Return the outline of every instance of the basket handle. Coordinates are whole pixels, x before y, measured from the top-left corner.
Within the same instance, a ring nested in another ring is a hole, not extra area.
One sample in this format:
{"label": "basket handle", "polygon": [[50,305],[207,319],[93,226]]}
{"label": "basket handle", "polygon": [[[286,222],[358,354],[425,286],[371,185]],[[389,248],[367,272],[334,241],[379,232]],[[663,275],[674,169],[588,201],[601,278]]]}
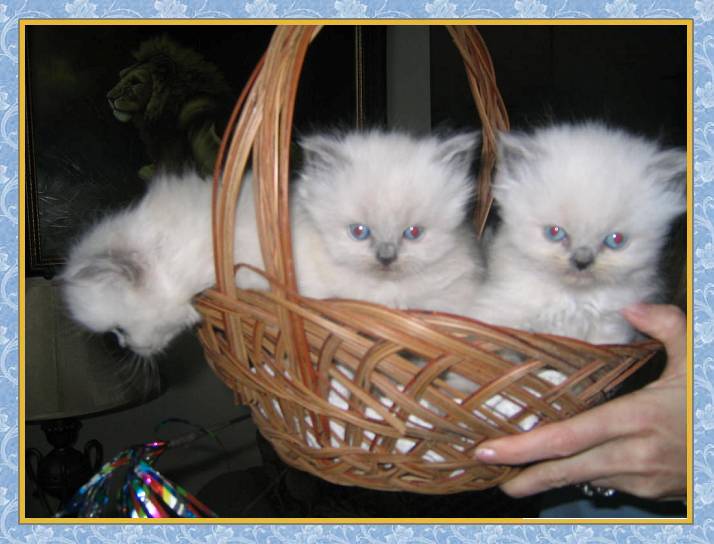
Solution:
{"label": "basket handle", "polygon": [[[289,286],[294,283],[294,269],[289,232],[287,202],[288,149],[294,104],[294,96],[307,47],[320,30],[320,26],[279,26],[275,31],[270,46],[257,65],[237,103],[223,137],[214,173],[213,230],[214,256],[219,290],[230,293],[234,289],[232,273],[233,253],[233,223],[232,218],[235,202],[231,203],[230,195],[237,195],[237,189],[229,191],[227,185],[240,185],[251,150],[258,170],[261,166],[271,172],[271,191],[256,190],[256,202],[258,209],[268,208],[272,211],[278,210],[281,225],[272,227],[260,220],[261,246],[267,271]],[[469,84],[482,126],[481,168],[477,181],[478,203],[473,222],[478,235],[482,234],[492,204],[491,185],[492,174],[496,159],[497,132],[509,130],[508,115],[496,82],[494,67],[486,45],[475,26],[467,25],[446,25],[463,60]],[[263,123],[264,110],[282,109],[279,123]],[[293,99],[286,99],[285,95],[268,99],[260,94],[274,94],[275,86],[281,85]],[[260,156],[257,147],[263,147],[272,158],[268,161],[255,161]],[[270,137],[269,130],[276,132],[279,127],[281,134]],[[221,172],[225,183],[222,188],[219,182]],[[275,70],[280,71],[279,77],[272,77]],[[259,125],[271,125],[260,130]],[[256,175],[257,185],[262,183]]]}
{"label": "basket handle", "polygon": [[482,139],[481,166],[477,182],[477,190],[478,200],[474,218],[474,224],[477,234],[481,238],[492,203],[491,181],[497,154],[497,131],[508,131],[510,127],[505,105],[497,85],[493,63],[485,43],[480,34],[474,26],[448,25],[447,29],[462,57],[466,70],[468,81],[482,125]]}
{"label": "basket handle", "polygon": [[[213,239],[217,289],[231,299],[237,296],[233,265],[235,261],[234,245],[235,209],[248,161],[252,155],[256,217],[263,261],[268,275],[287,288],[283,296],[292,301],[296,299],[297,288],[289,221],[289,151],[295,100],[300,73],[308,47],[320,30],[320,26],[285,25],[276,27],[266,52],[250,79],[237,104],[222,142],[214,179],[213,220]],[[508,119],[502,99],[497,87],[492,63],[485,44],[474,26],[447,26],[463,58],[470,86],[483,127],[482,162],[478,191],[480,196],[475,220],[477,231],[481,233],[491,204],[490,181],[496,155],[496,131],[508,129]],[[294,356],[304,383],[317,388],[317,378],[309,357],[303,324],[298,316],[281,309],[277,314],[281,329],[288,340],[288,350]],[[229,328],[229,342],[239,342],[236,323]],[[222,183],[218,182],[222,167]]]}

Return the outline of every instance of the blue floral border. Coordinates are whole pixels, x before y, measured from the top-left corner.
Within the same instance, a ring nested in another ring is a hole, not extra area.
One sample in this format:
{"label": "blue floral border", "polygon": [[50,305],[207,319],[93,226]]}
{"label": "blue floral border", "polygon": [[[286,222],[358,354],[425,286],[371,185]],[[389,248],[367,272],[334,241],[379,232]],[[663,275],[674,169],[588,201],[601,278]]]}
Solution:
{"label": "blue floral border", "polygon": [[[518,0],[506,2],[494,0],[307,0],[111,0],[51,2],[46,0],[0,3],[0,539],[20,543],[72,542],[168,542],[250,543],[254,542],[305,543],[330,542],[339,543],[534,542],[662,543],[714,541],[712,531],[714,508],[714,444],[710,444],[714,431],[714,0],[679,1],[649,0],[640,3],[627,0]],[[400,18],[576,18],[687,18],[695,21],[694,68],[694,345],[695,349],[694,406],[694,525],[297,525],[18,525],[18,262],[19,114],[18,91],[19,67],[18,20],[30,18]]]}

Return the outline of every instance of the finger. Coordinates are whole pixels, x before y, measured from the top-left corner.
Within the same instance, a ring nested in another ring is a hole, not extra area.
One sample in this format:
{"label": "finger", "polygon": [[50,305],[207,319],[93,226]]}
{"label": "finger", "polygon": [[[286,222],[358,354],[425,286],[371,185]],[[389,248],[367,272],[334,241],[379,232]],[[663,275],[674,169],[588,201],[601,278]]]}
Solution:
{"label": "finger", "polygon": [[550,459],[558,459],[572,455],[618,437],[637,431],[635,418],[622,417],[623,411],[627,414],[626,397],[622,397],[560,422],[548,424],[525,433],[488,440],[480,444],[475,453],[476,457],[483,462],[493,464],[521,464]]}
{"label": "finger", "polygon": [[[537,480],[538,476],[524,472],[500,486],[503,492],[514,498],[526,497],[537,493],[570,485],[574,485],[586,482],[593,487],[612,489],[647,499],[663,501],[682,500],[686,495],[679,494],[675,491],[661,491],[658,487],[651,485],[648,479],[639,474],[619,474],[600,478],[594,477],[588,478],[583,474],[570,476],[563,474],[545,478],[540,481]],[[555,466],[551,469],[560,471],[564,468]],[[561,461],[553,461],[554,465]]]}
{"label": "finger", "polygon": [[531,466],[525,469],[512,479],[501,485],[501,489],[507,494],[513,497],[520,497],[529,496],[540,492],[565,486],[585,482],[590,482],[594,485],[604,485],[601,483],[607,481],[607,487],[623,489],[617,485],[617,477],[628,472],[629,462],[628,457],[621,447],[611,444],[607,446],[591,449],[574,456],[562,459],[548,461]]}
{"label": "finger", "polygon": [[670,372],[680,370],[686,359],[686,316],[678,307],[671,305],[636,304],[621,310],[624,317],[637,329],[661,341],[665,346],[668,356],[668,363],[667,368]]}

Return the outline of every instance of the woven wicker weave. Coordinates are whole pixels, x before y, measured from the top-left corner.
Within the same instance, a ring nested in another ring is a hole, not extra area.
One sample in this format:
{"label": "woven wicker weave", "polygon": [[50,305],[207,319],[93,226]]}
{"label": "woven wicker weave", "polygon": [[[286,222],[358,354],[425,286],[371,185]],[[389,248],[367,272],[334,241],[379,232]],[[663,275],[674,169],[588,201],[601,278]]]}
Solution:
{"label": "woven wicker weave", "polygon": [[[464,318],[431,312],[399,311],[360,301],[306,299],[296,292],[288,213],[288,161],[294,103],[300,70],[307,50],[320,26],[281,26],[276,29],[267,51],[240,98],[224,140],[216,174],[225,180],[214,192],[214,243],[217,283],[195,301],[204,318],[199,334],[211,367],[236,394],[237,401],[250,406],[256,424],[285,462],[335,483],[381,489],[441,494],[489,488],[513,476],[518,468],[484,465],[474,460],[473,451],[482,439],[523,431],[536,423],[565,419],[603,400],[609,391],[648,360],[660,345],[654,341],[625,346],[594,346],[576,340],[495,327]],[[490,174],[495,158],[495,131],[508,129],[507,115],[496,85],[491,59],[477,31],[468,25],[448,28],[462,56],[483,129],[482,173],[479,181],[480,207],[474,222],[481,231],[490,205]],[[252,152],[258,225],[266,275],[273,284],[270,292],[247,291],[236,288],[233,247],[234,215],[243,173]],[[447,372],[477,385],[467,394],[443,378]]]}

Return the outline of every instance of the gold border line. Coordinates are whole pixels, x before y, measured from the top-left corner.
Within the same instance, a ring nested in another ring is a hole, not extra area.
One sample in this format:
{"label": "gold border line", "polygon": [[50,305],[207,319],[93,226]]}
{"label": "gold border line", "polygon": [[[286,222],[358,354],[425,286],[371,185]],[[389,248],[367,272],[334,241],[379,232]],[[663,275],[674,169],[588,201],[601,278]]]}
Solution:
{"label": "gold border line", "polygon": [[20,18],[20,25],[99,26],[186,26],[204,25],[211,26],[254,26],[277,25],[288,26],[311,25],[348,26],[356,25],[367,26],[411,26],[464,25],[495,26],[681,26],[693,24],[693,18],[674,19],[670,18],[652,19],[614,19],[604,18],[582,19],[24,19]]}
{"label": "gold border line", "polygon": [[694,23],[690,18],[687,24],[687,520],[690,524],[694,523],[694,422],[692,417],[694,400],[694,301],[693,297],[694,287],[694,141]]}
{"label": "gold border line", "polygon": [[155,519],[131,518],[44,518],[29,518],[22,520],[21,524],[32,525],[38,524],[67,525],[83,524],[98,525],[135,524],[140,525],[393,525],[397,524],[422,525],[593,525],[687,525],[687,518],[674,517],[670,518],[576,518],[572,519],[560,518],[161,518]]}
{"label": "gold border line", "polygon": [[[595,525],[618,524],[623,525],[646,524],[693,524],[693,309],[693,101],[693,18],[681,19],[408,19],[289,19],[23,19],[19,20],[19,168],[19,379],[19,433],[18,508],[20,524],[85,525],[127,524],[150,525],[210,525],[227,524],[244,525],[267,524],[284,525],[343,524],[376,525],[400,524],[431,525],[435,524],[484,525],[575,525],[582,524]],[[180,518],[144,519],[122,518],[53,518],[25,516],[25,409],[24,405],[25,359],[24,339],[25,331],[25,280],[25,115],[26,111],[25,82],[26,26],[102,26],[106,25],[129,26],[153,25],[157,26],[216,25],[224,26],[297,25],[301,24],[354,25],[422,25],[431,26],[439,24],[497,26],[685,26],[687,34],[687,254],[687,473],[687,518],[580,518],[574,519],[546,518]]]}
{"label": "gold border line", "polygon": [[19,378],[18,382],[19,416],[18,429],[19,433],[18,495],[18,510],[21,523],[25,518],[25,445],[25,404],[24,400],[25,384],[25,264],[25,159],[26,126],[25,65],[26,44],[25,39],[25,26],[21,21],[18,35],[19,47],[19,87],[18,91],[19,109],[19,207],[18,217],[19,227],[19,264],[18,272],[19,291],[18,295],[19,299],[18,329],[19,339]]}

